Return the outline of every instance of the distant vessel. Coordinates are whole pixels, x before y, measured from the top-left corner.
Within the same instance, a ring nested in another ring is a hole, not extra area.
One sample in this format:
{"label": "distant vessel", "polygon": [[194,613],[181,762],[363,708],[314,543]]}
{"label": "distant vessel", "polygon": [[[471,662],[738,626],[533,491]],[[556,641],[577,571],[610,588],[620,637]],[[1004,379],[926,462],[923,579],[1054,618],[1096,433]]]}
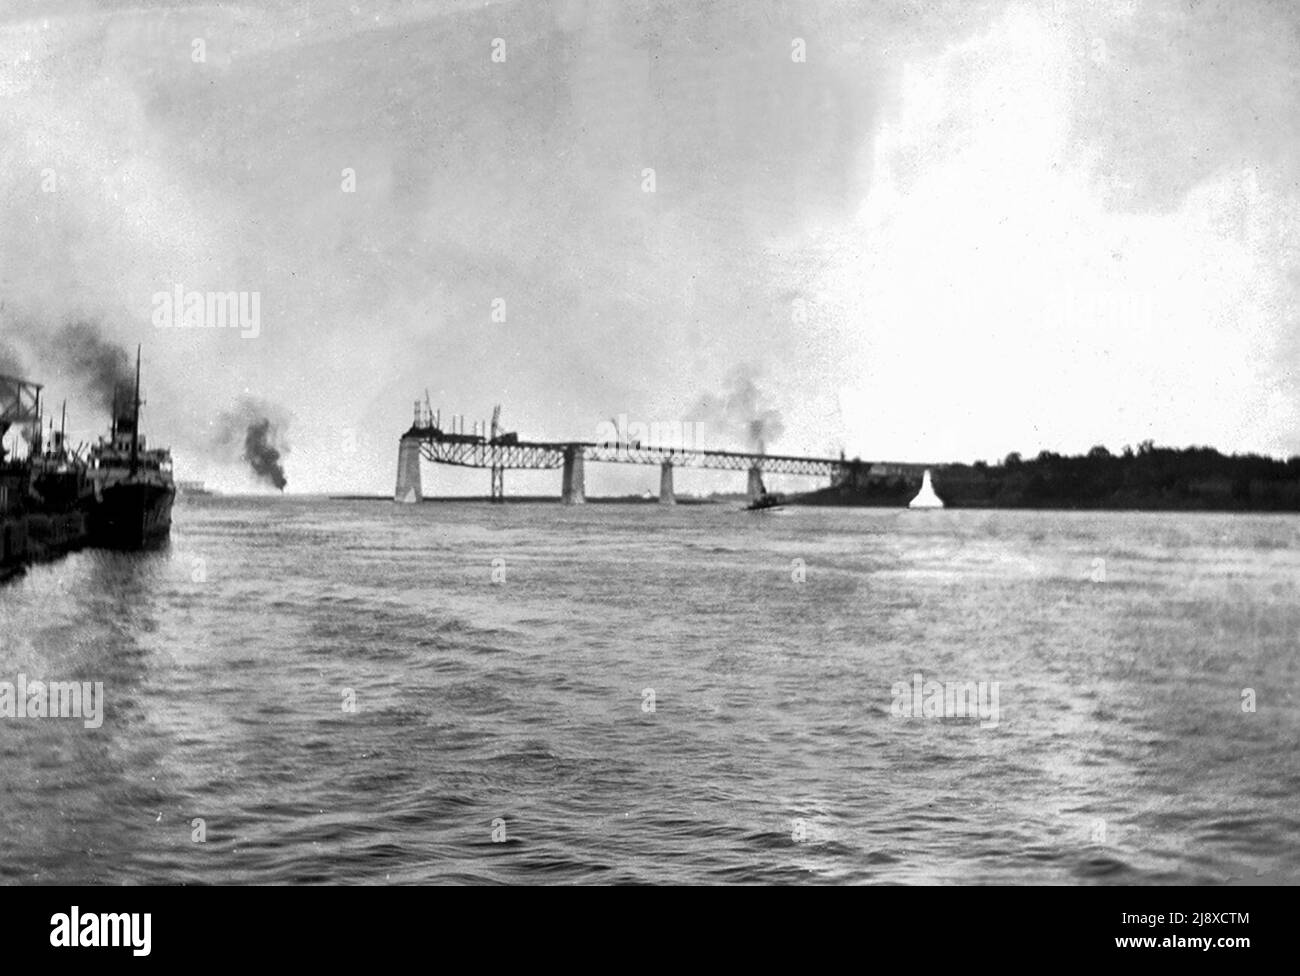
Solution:
{"label": "distant vessel", "polygon": [[749,470],[749,488],[750,502],[744,509],[751,511],[772,509],[782,506],[785,500],[784,496],[768,491],[763,483],[761,471],[756,467]]}
{"label": "distant vessel", "polygon": [[763,510],[782,507],[784,504],[784,497],[774,493],[764,492],[749,503],[745,508],[750,511]]}
{"label": "distant vessel", "polygon": [[213,490],[207,489],[204,482],[195,480],[180,480],[175,483],[178,494],[185,496],[209,496],[214,494]]}
{"label": "distant vessel", "polygon": [[144,437],[139,433],[139,418],[142,402],[139,395],[140,363],[137,351],[135,390],[128,408],[121,408],[115,401],[110,439],[102,439],[89,451],[87,476],[90,484],[85,506],[91,545],[105,548],[131,550],[145,548],[166,540],[170,533],[172,507],[176,492],[173,480],[171,455],[167,449],[147,449]]}
{"label": "distant vessel", "polygon": [[932,486],[930,469],[926,469],[924,472],[922,485],[919,492],[910,502],[908,507],[912,509],[944,509],[944,503],[937,495]]}

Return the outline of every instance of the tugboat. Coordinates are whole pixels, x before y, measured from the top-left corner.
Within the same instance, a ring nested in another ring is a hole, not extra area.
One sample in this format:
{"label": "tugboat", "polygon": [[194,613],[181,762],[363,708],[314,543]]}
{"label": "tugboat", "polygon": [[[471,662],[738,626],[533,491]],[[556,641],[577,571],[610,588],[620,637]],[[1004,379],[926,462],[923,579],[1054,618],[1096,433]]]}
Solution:
{"label": "tugboat", "polygon": [[784,496],[768,491],[763,483],[760,471],[756,468],[750,471],[749,476],[750,502],[744,510],[755,511],[773,509],[783,507],[785,500]]}
{"label": "tugboat", "polygon": [[123,550],[145,549],[165,542],[169,536],[172,508],[176,493],[170,452],[166,449],[147,449],[144,437],[139,433],[140,397],[140,357],[137,349],[135,388],[128,409],[120,407],[115,397],[110,439],[102,439],[89,450],[88,478],[90,486],[85,505],[90,544],[96,547]]}
{"label": "tugboat", "polygon": [[784,505],[784,496],[766,491],[754,499],[744,509],[752,511],[780,508]]}

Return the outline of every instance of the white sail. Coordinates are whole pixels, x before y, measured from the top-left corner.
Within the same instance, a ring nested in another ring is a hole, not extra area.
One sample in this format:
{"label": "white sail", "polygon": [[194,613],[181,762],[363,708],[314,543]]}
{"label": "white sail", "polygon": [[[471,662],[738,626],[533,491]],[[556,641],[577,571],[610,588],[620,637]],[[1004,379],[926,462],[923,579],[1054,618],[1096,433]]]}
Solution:
{"label": "white sail", "polygon": [[909,508],[916,509],[930,509],[943,508],[944,504],[934,491],[932,486],[930,469],[925,469],[922,485],[918,493],[909,504]]}

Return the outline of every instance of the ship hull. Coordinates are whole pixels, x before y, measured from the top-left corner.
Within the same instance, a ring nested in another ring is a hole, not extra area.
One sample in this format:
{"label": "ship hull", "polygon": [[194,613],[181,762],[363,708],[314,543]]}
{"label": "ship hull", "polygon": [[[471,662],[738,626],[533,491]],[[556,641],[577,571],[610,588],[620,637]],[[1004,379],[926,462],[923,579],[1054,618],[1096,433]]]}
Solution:
{"label": "ship hull", "polygon": [[175,496],[175,487],[151,482],[123,481],[103,488],[100,497],[92,501],[88,515],[89,542],[94,547],[123,550],[138,550],[158,545],[168,540],[171,524],[171,511]]}

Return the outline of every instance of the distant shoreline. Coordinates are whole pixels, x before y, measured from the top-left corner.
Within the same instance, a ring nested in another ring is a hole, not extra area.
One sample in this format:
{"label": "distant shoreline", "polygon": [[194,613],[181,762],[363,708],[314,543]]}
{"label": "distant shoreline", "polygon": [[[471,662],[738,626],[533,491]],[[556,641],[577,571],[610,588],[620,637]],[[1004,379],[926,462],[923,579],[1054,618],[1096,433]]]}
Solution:
{"label": "distant shoreline", "polygon": [[[1104,512],[1139,514],[1224,514],[1298,515],[1300,510],[1279,508],[1242,509],[1236,508],[1111,505],[1027,505],[988,504],[984,505],[950,505],[940,511],[969,511],[992,512],[1028,511],[1073,513]],[[906,502],[882,501],[871,498],[829,498],[816,497],[836,490],[827,490],[789,497],[784,506],[790,508],[824,508],[869,509],[885,511],[910,511]],[[733,498],[678,500],[676,505],[690,507],[743,507],[749,500],[740,496]],[[322,495],[288,496],[305,499],[322,498],[332,501],[354,501],[397,504],[389,495]],[[425,498],[418,504],[494,504],[489,496],[442,496]],[[657,499],[624,498],[615,496],[588,498],[584,504],[598,505],[641,505],[659,507]],[[563,505],[560,496],[508,496],[504,505],[532,504]]]}

